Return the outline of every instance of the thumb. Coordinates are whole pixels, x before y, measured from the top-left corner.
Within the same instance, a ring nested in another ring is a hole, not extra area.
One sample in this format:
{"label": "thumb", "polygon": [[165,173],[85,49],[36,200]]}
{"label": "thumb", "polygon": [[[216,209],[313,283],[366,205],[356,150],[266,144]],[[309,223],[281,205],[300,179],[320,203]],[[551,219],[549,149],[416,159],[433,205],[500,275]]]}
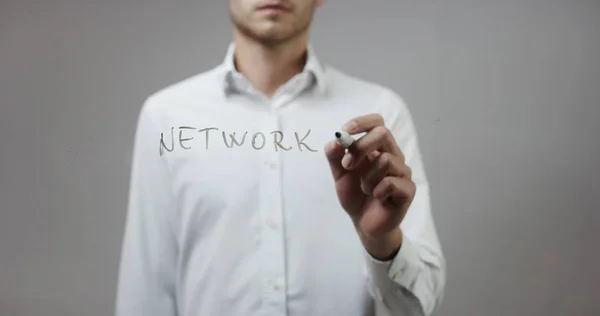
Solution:
{"label": "thumb", "polygon": [[332,174],[335,181],[336,181],[346,174],[348,171],[343,167],[342,163],[342,159],[345,154],[345,150],[337,141],[333,140],[325,144],[324,152],[329,163]]}
{"label": "thumb", "polygon": [[343,166],[343,159],[346,154],[346,150],[336,141],[334,140],[329,142],[325,146],[324,151],[330,166],[331,171],[335,181],[337,181],[341,178],[349,173],[359,175],[363,174],[370,164],[376,159],[380,152],[376,150],[367,155],[367,159],[360,161],[358,165],[354,166],[349,170]]}
{"label": "thumb", "polygon": [[336,190],[342,207],[348,212],[354,214],[363,204],[367,196],[363,192],[361,186],[361,177],[366,167],[366,160],[367,159],[351,170],[344,168],[342,164],[342,160],[347,151],[335,140],[325,145],[325,154],[328,160],[335,183]]}

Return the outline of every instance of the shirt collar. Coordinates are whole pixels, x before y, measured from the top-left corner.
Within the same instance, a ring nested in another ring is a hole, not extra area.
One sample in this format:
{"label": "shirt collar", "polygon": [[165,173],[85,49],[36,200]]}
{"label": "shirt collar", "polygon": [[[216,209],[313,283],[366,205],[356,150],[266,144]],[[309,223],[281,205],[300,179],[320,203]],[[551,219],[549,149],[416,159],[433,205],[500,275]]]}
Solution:
{"label": "shirt collar", "polygon": [[[307,59],[304,67],[303,72],[309,72],[313,77],[316,82],[316,86],[320,94],[321,93],[325,93],[327,85],[325,75],[325,67],[317,57],[313,46],[309,44],[307,48]],[[232,75],[242,76],[237,71],[234,64],[235,43],[230,43],[224,60],[221,66],[223,71],[222,76],[224,90],[227,91],[232,88]]]}

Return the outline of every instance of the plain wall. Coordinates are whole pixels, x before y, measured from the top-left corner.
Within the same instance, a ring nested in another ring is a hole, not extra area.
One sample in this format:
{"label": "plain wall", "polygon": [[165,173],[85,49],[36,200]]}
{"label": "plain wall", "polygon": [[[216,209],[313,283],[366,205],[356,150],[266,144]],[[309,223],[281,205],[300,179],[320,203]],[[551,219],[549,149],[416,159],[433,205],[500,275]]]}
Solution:
{"label": "plain wall", "polygon": [[[445,301],[437,315],[453,316],[476,315],[600,315],[600,307],[600,101],[600,0],[574,0],[330,1],[317,14],[311,39],[321,59],[351,74],[389,86],[407,101],[415,120],[432,189],[434,214],[449,265]],[[106,1],[84,0],[0,0],[0,316],[103,316],[112,314],[126,208],[133,139],[138,112],[146,96],[170,84],[206,70],[221,62],[230,39],[231,28],[225,1],[177,0],[136,0]]]}

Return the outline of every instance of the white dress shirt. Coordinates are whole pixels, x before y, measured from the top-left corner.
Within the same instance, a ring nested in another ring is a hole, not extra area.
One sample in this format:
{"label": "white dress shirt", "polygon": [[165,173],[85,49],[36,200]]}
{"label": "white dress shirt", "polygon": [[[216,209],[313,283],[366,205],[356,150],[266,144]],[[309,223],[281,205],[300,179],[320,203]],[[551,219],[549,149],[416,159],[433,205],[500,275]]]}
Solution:
{"label": "white dress shirt", "polygon": [[[223,64],[154,93],[145,102],[140,113],[134,146],[128,210],[120,269],[116,309],[116,316],[298,316],[429,315],[442,299],[445,282],[445,265],[430,208],[429,189],[411,116],[405,102],[390,89],[352,77],[319,62],[310,46],[304,71],[282,86],[270,99],[255,90],[233,65],[234,44],[230,45]],[[404,155],[417,185],[416,195],[401,226],[404,236],[402,247],[394,259],[387,262],[377,261],[366,252],[348,215],[340,205],[323,146],[334,138],[334,133],[351,118],[369,113],[381,113]]]}

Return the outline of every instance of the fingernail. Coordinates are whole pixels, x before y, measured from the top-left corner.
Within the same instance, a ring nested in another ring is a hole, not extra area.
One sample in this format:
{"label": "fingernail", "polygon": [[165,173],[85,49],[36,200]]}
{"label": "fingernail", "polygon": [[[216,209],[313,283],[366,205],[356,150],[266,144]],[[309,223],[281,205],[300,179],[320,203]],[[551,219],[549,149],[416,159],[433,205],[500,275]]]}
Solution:
{"label": "fingernail", "polygon": [[348,132],[352,131],[357,126],[356,122],[352,121],[351,121],[342,126],[342,129]]}
{"label": "fingernail", "polygon": [[352,155],[350,153],[346,153],[342,160],[342,166],[347,169],[348,168],[351,166],[352,162]]}

